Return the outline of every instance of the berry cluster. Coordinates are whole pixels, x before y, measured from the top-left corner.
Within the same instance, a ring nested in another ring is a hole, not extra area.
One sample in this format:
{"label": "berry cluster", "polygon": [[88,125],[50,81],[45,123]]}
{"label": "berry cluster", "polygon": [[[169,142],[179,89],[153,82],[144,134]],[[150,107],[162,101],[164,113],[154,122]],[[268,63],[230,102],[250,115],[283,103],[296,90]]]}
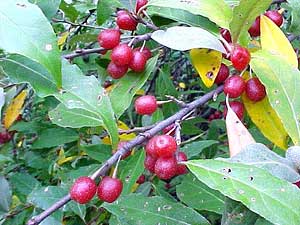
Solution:
{"label": "berry cluster", "polygon": [[131,13],[126,10],[119,10],[117,13],[117,18],[116,20],[117,28],[107,29],[100,32],[98,36],[98,41],[100,46],[108,50],[112,50],[110,55],[111,61],[108,66],[107,69],[108,74],[114,79],[119,79],[125,75],[129,69],[135,72],[140,72],[144,71],[146,64],[148,59],[152,57],[151,51],[146,47],[132,49],[129,44],[121,43],[121,33],[120,29],[125,30],[132,31],[136,30],[138,22],[136,18],[136,13],[143,7],[147,4],[147,0],[138,0],[136,3],[135,15]]}

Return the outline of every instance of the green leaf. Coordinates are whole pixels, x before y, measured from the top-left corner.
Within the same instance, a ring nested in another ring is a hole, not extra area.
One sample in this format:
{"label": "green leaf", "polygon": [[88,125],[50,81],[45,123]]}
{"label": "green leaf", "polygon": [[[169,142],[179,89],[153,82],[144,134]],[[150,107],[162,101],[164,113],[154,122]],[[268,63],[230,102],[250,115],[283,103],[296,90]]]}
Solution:
{"label": "green leaf", "polygon": [[265,85],[268,97],[271,105],[277,113],[279,117],[283,123],[285,129],[290,136],[295,145],[300,145],[300,101],[297,99],[300,95],[300,74],[299,70],[290,66],[288,62],[283,58],[277,55],[262,50],[252,54],[252,58],[250,63],[251,67],[264,85]]}
{"label": "green leaf", "polygon": [[187,27],[175,26],[167,29],[166,31],[162,30],[158,30],[152,33],[151,38],[160,44],[175,50],[184,51],[189,50],[195,48],[202,48],[213,49],[224,53],[226,52],[222,44],[218,39],[218,38],[207,31],[201,28],[197,27]]}
{"label": "green leaf", "polygon": [[39,6],[47,18],[50,19],[55,15],[58,9],[61,2],[61,0],[29,0],[29,2],[36,4]]}
{"label": "green leaf", "polygon": [[12,159],[11,158],[6,156],[2,154],[0,154],[0,165],[1,167],[3,163],[4,165],[4,163],[12,161]]}
{"label": "green leaf", "polygon": [[46,68],[51,74],[56,82],[57,86],[61,87],[62,80],[61,71],[61,60],[59,51],[57,45],[55,35],[50,24],[47,19],[43,14],[39,7],[24,0],[10,0],[6,1],[0,1],[0,48],[1,48],[10,53],[17,53],[30,58],[38,62]]}
{"label": "green leaf", "polygon": [[8,181],[4,178],[6,177],[0,176],[0,212],[8,212],[10,208],[12,197],[12,195],[10,187]]}
{"label": "green leaf", "polygon": [[89,164],[89,166],[82,166],[76,169],[74,169],[67,171],[67,172],[63,170],[59,171],[59,177],[63,182],[63,183],[67,184],[71,186],[75,181],[78,178],[82,176],[88,176],[90,175],[98,169],[99,169],[99,164]]}
{"label": "green leaf", "polygon": [[229,23],[231,19],[232,15],[232,12],[230,8],[225,2],[224,0],[208,0],[210,1],[204,0],[191,1],[173,0],[152,0],[148,2],[149,7],[150,5],[162,7],[179,9],[188,11],[189,12],[196,15],[201,15],[208,18],[209,19],[213,22],[214,22],[221,27],[225,28],[229,28]]}
{"label": "green leaf", "polygon": [[254,143],[256,144],[251,144],[247,146],[238,154],[227,160],[233,162],[240,162],[245,164],[252,165],[257,167],[262,168],[270,172],[274,176],[289,181],[290,183],[294,183],[300,180],[300,176],[294,167],[292,162],[282,157],[270,150],[264,145],[259,143]]}
{"label": "green leaf", "polygon": [[117,0],[99,0],[97,6],[97,23],[98,25],[102,25],[106,20],[110,18],[111,15],[115,12],[117,7],[121,7],[123,5]]}
{"label": "green leaf", "polygon": [[219,30],[217,26],[212,22],[206,18],[202,16],[198,15],[195,15],[185,10],[173,8],[165,7],[163,7],[151,6],[147,8],[147,12],[149,16],[153,17],[154,16],[158,16],[170,19],[181,23],[186,24],[191,26],[200,27],[215,34],[219,34]]}
{"label": "green leaf", "polygon": [[189,144],[184,145],[181,149],[181,151],[185,152],[188,158],[189,159],[200,154],[204,149],[209,147],[213,145],[218,143],[218,141],[212,140],[202,140],[204,141],[199,141],[193,142]]}
{"label": "green leaf", "polygon": [[38,136],[37,140],[33,143],[32,148],[32,149],[36,149],[47,148],[53,147],[68,143],[75,141],[79,139],[79,136],[77,132],[73,130],[69,129],[57,128],[50,128],[42,131]]}
{"label": "green leaf", "polygon": [[130,224],[152,224],[180,224],[191,225],[189,224],[198,225],[209,225],[210,223],[202,216],[192,209],[185,206],[179,203],[174,203],[167,200],[161,197],[145,197],[141,195],[135,194],[131,194],[126,196],[121,197],[115,202],[111,204],[105,203],[102,206],[110,212],[118,217],[126,220]]}
{"label": "green leaf", "polygon": [[36,92],[37,96],[44,97],[51,95],[57,91],[56,85],[54,80],[50,73],[40,64],[28,58],[21,55],[13,54],[6,58],[0,59],[0,65],[3,69],[6,74],[10,79],[13,82],[17,83],[21,83],[25,82],[30,84]]}
{"label": "green leaf", "polygon": [[273,225],[273,223],[271,223],[268,221],[262,218],[259,218],[254,225]]}
{"label": "green leaf", "polygon": [[119,118],[130,105],[133,98],[135,94],[144,84],[154,69],[158,58],[158,55],[149,60],[147,64],[144,72],[140,73],[129,72],[115,84],[115,85],[109,96],[110,96],[111,101],[114,111],[118,118]]}
{"label": "green leaf", "polygon": [[92,112],[82,109],[75,108],[71,110],[64,105],[63,104],[59,104],[56,108],[49,112],[49,117],[52,122],[53,123],[59,125],[57,126],[66,127],[77,128],[88,127],[92,127],[103,126],[103,122],[101,118],[96,114]]}
{"label": "green leaf", "polygon": [[200,210],[212,211],[218,214],[222,214],[224,209],[224,196],[219,192],[212,189],[211,189],[191,175],[192,174],[185,175],[182,181],[181,184],[176,186],[176,192],[177,196],[182,202],[195,209]]}
{"label": "green leaf", "polygon": [[239,163],[231,163],[215,160],[193,160],[186,163],[188,167],[197,178],[211,188],[219,191],[226,196],[237,201],[241,202],[251,210],[265,218],[271,222],[283,225],[296,225],[300,224],[300,215],[299,213],[300,207],[299,203],[300,199],[300,190],[296,186],[278,178],[273,176],[268,172],[259,168]]}
{"label": "green leaf", "polygon": [[267,10],[270,5],[272,1],[273,0],[241,0],[238,6],[236,6],[233,10],[233,15],[232,19],[230,23],[230,30],[232,38],[233,43],[236,43],[248,30],[249,29],[256,18],[258,16],[266,10]]}
{"label": "green leaf", "polygon": [[32,190],[40,185],[39,181],[31,175],[27,173],[15,173],[10,177],[10,181],[14,190],[18,193],[26,196],[31,193]]}
{"label": "green leaf", "polygon": [[82,145],[80,146],[80,150],[81,150],[88,154],[87,155],[93,159],[98,160],[96,161],[102,162],[106,161],[112,154],[111,146],[109,145],[100,144],[96,144],[94,145]]}
{"label": "green leaf", "polygon": [[[55,94],[55,97],[67,108],[71,111],[75,109],[81,109],[89,112],[92,114],[96,114],[97,119],[101,118],[103,122],[103,126],[109,134],[112,140],[113,146],[117,145],[118,139],[118,130],[113,109],[108,95],[99,82],[94,76],[84,76],[81,71],[76,65],[72,65],[65,60],[64,59],[62,68],[63,76],[63,90],[60,92]],[[74,127],[74,123],[69,123],[71,124],[67,124],[68,127]],[[57,122],[59,122],[60,117],[54,117],[57,118]],[[62,120],[66,123],[66,119]],[[66,114],[69,116],[71,114]]]}
{"label": "green leaf", "polygon": [[289,31],[292,33],[296,34],[300,34],[300,23],[299,25],[300,17],[300,2],[297,0],[288,0],[288,7],[290,7],[292,11],[291,13],[292,19],[291,24],[289,28]]}
{"label": "green leaf", "polygon": [[123,189],[122,194],[126,195],[132,192],[132,188],[141,174],[142,174],[144,170],[144,166],[145,152],[141,150],[141,151],[136,152],[133,156],[130,157],[130,159],[123,168],[121,173],[120,178],[123,182]]}

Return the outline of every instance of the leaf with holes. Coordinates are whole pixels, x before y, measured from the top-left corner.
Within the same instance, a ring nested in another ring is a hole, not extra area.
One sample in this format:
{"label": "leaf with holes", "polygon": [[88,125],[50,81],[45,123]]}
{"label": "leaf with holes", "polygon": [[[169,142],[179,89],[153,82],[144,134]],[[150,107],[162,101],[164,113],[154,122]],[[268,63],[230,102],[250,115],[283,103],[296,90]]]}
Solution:
{"label": "leaf with holes", "polygon": [[256,52],[252,54],[252,58],[250,63],[252,68],[263,84],[265,85],[267,94],[271,105],[278,115],[282,122],[285,129],[291,138],[295,145],[300,145],[300,102],[298,99],[300,95],[300,74],[299,70],[290,65],[285,59],[276,54],[275,55],[263,50]]}
{"label": "leaf with holes", "polygon": [[296,225],[300,224],[300,207],[299,203],[300,199],[300,190],[294,185],[286,181],[273,176],[270,173],[263,169],[239,163],[232,163],[216,160],[193,160],[186,162],[186,164],[192,173],[202,182],[211,188],[219,191],[226,196],[237,201],[241,202],[252,211],[260,215],[273,223],[283,225]]}

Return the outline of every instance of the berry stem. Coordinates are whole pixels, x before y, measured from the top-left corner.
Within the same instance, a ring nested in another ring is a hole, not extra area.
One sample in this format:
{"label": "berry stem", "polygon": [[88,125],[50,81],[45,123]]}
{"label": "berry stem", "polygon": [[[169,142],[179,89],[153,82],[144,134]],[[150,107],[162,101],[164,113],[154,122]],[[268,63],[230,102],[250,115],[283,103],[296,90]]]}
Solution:
{"label": "berry stem", "polygon": [[120,155],[116,164],[116,168],[115,166],[113,173],[112,178],[117,178],[117,172],[120,160],[122,156],[123,155]]}
{"label": "berry stem", "polygon": [[232,51],[232,47],[231,46],[227,41],[228,40],[225,40],[220,34],[220,37],[219,37],[221,41],[224,45],[226,49],[229,53]]}

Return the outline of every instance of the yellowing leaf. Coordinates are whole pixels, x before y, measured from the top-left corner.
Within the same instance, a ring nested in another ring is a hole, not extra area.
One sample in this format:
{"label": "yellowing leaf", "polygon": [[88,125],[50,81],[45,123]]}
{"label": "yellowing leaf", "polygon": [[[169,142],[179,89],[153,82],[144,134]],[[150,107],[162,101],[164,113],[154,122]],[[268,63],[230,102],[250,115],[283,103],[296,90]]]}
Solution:
{"label": "yellowing leaf", "polygon": [[222,59],[222,53],[214,50],[208,49],[193,49],[190,51],[190,55],[192,63],[200,76],[204,84],[208,88],[212,86],[220,68],[221,63]]}
{"label": "yellowing leaf", "polygon": [[69,32],[65,32],[63,33],[62,33],[58,39],[57,44],[59,45],[57,46],[61,46],[66,42],[68,35],[69,37]]}
{"label": "yellowing leaf", "polygon": [[247,98],[247,96],[243,93],[242,98],[243,102],[248,114],[253,122],[259,129],[266,138],[267,138],[276,145],[283,149],[287,149],[287,139],[288,135],[284,128],[282,123],[278,116],[270,104],[268,98],[264,98],[264,99],[258,102],[253,102]]}
{"label": "yellowing leaf", "polygon": [[252,136],[247,129],[239,119],[237,116],[230,107],[231,106],[227,105],[227,110],[228,108],[226,119],[226,125],[228,140],[229,145],[230,157],[232,157],[239,153],[245,147],[250,144],[255,143],[256,143]]}
{"label": "yellowing leaf", "polygon": [[5,113],[4,122],[4,127],[7,129],[11,126],[18,117],[21,112],[27,93],[26,91],[22,91],[18,96],[16,96],[8,106]]}
{"label": "yellowing leaf", "polygon": [[182,82],[181,81],[178,85],[180,88],[185,89],[186,88],[186,84]]}
{"label": "yellowing leaf", "polygon": [[292,46],[289,41],[279,27],[267,17],[265,16],[261,16],[261,21],[260,25],[261,29],[261,45],[262,49],[282,56],[284,58],[293,66],[297,68],[298,67],[298,63],[297,56]]}
{"label": "yellowing leaf", "polygon": [[62,147],[59,151],[59,154],[57,162],[58,165],[63,165],[63,164],[74,160],[78,157],[76,156],[65,157],[64,149]]}
{"label": "yellowing leaf", "polygon": [[145,93],[146,92],[142,89],[139,89],[136,93],[136,95],[144,95]]}

